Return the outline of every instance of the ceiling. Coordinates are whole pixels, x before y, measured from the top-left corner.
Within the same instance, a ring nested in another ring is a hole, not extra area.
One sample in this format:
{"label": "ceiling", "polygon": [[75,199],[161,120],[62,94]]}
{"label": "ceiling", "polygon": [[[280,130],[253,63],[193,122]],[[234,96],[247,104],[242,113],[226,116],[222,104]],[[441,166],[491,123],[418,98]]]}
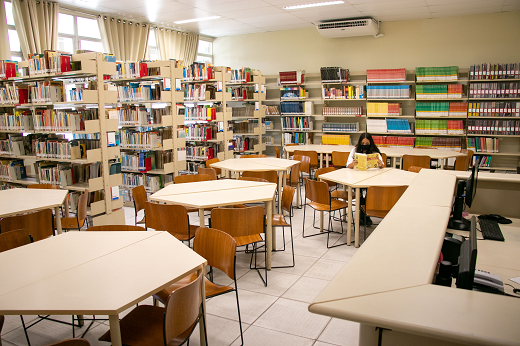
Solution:
{"label": "ceiling", "polygon": [[[313,27],[314,23],[326,20],[369,16],[383,22],[416,19],[427,19],[454,16],[515,11],[520,10],[520,0],[400,0],[396,1],[384,0],[344,0],[343,4],[285,11],[283,6],[313,3],[330,0],[55,0],[63,7],[73,9],[82,9],[91,12],[113,15],[119,18],[152,23],[171,28],[181,29],[215,37],[295,29]],[[219,19],[177,25],[172,22],[183,20],[220,15]]]}

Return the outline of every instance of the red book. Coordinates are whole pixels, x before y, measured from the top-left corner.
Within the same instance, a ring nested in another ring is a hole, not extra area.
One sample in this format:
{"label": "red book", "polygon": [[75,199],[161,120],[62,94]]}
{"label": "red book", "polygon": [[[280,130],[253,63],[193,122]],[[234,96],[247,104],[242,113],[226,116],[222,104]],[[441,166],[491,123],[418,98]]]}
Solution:
{"label": "red book", "polygon": [[5,62],[5,70],[6,78],[16,77],[16,63],[14,62]]}
{"label": "red book", "polygon": [[139,63],[140,77],[148,76],[148,71],[147,64],[145,63]]}
{"label": "red book", "polygon": [[247,98],[247,90],[245,89],[243,89],[242,93],[242,97],[245,101]]}
{"label": "red book", "polygon": [[208,160],[213,159],[214,155],[213,157],[213,148],[208,148],[208,153],[207,158]]}
{"label": "red book", "polygon": [[145,167],[145,171],[150,171],[151,169],[151,159],[152,158],[148,157],[144,159]]}
{"label": "red book", "polygon": [[69,55],[60,55],[60,72],[67,72],[71,71],[71,56]]}
{"label": "red book", "polygon": [[27,88],[22,88],[18,87],[19,99],[19,104],[24,104],[29,103],[29,89]]}
{"label": "red book", "polygon": [[213,79],[213,68],[209,67],[207,69],[208,80],[209,78],[210,80]]}
{"label": "red book", "polygon": [[246,74],[246,82],[251,82],[251,74],[252,73],[248,72]]}

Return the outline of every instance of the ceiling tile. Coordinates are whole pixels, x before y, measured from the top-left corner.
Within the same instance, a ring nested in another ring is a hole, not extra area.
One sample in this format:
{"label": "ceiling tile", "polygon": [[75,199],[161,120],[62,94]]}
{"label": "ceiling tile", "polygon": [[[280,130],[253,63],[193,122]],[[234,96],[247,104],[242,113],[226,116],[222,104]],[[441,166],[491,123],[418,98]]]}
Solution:
{"label": "ceiling tile", "polygon": [[211,12],[205,11],[201,9],[195,8],[180,11],[162,12],[158,14],[158,20],[171,21],[171,22],[184,20],[214,16],[215,14]]}
{"label": "ceiling tile", "polygon": [[429,14],[423,14],[419,15],[415,14],[396,14],[386,15],[382,14],[384,15],[378,15],[376,19],[379,21],[384,22],[389,22],[405,20],[430,19],[431,19],[433,15]]}
{"label": "ceiling tile", "polygon": [[252,10],[249,9],[245,10],[241,10],[226,12],[222,12],[218,14],[224,17],[236,19],[242,18],[258,16],[263,15],[268,15],[279,14],[284,13],[284,11],[275,7],[269,7],[256,8]]}
{"label": "ceiling tile", "polygon": [[303,18],[314,21],[325,20],[343,19],[347,18],[358,17],[362,15],[362,13],[350,5],[341,5],[333,8],[333,6],[329,7],[325,7],[313,9],[307,9],[288,11],[288,12],[297,17]]}
{"label": "ceiling tile", "polygon": [[287,6],[297,5],[302,4],[306,4],[316,2],[321,2],[318,0],[263,0],[263,1],[279,8],[281,8]]}
{"label": "ceiling tile", "polygon": [[520,4],[520,0],[505,0],[504,4],[505,6],[518,5]]}
{"label": "ceiling tile", "polygon": [[431,13],[439,12],[460,11],[468,11],[468,14],[475,13],[475,10],[478,11],[478,8],[501,7],[503,4],[504,0],[487,0],[483,1],[479,1],[460,3],[456,3],[444,5],[433,5],[429,6]]}
{"label": "ceiling tile", "polygon": [[[464,4],[468,4],[470,5],[475,2],[480,2],[483,0],[425,0],[426,2],[429,6],[442,5],[451,5]],[[501,0],[503,1],[505,0]]]}
{"label": "ceiling tile", "polygon": [[520,3],[517,4],[505,5],[502,7],[502,12],[516,11],[520,10]]}
{"label": "ceiling tile", "polygon": [[[372,3],[389,2],[393,2],[393,0],[345,0],[345,2],[350,4],[353,5],[363,4]],[[423,1],[421,0],[416,0],[419,1]]]}
{"label": "ceiling tile", "polygon": [[280,13],[282,14],[268,15],[259,16],[244,18],[244,20],[237,19],[240,21],[254,25],[257,23],[275,23],[275,25],[282,23],[293,24],[302,22],[302,20],[288,13]]}
{"label": "ceiling tile", "polygon": [[238,27],[246,28],[248,26],[241,22],[234,20],[228,19],[222,20],[218,19],[220,20],[196,22],[182,25],[187,28],[199,30],[206,29],[212,29]]}
{"label": "ceiling tile", "polygon": [[305,28],[313,27],[314,25],[310,23],[302,23],[298,24],[287,24],[283,25],[267,26],[261,26],[261,28],[265,29],[268,31],[276,31],[291,30]]}
{"label": "ceiling tile", "polygon": [[236,1],[238,0],[175,0],[178,2],[185,4],[187,4],[193,7],[203,7],[206,5],[227,3]]}
{"label": "ceiling tile", "polygon": [[424,7],[428,6],[424,0],[419,1],[415,0],[400,0],[402,1],[383,2],[363,4],[354,5],[353,7],[358,10],[361,11],[387,10],[388,9],[409,8]]}
{"label": "ceiling tile", "polygon": [[236,0],[232,2],[228,2],[220,4],[214,3],[209,3],[203,6],[199,7],[199,8],[216,13],[228,12],[236,10],[243,10],[259,8],[264,7],[270,7],[271,5],[263,1],[259,0]]}
{"label": "ceiling tile", "polygon": [[[418,16],[430,15],[429,7],[417,7],[415,8],[406,8],[392,9],[380,10],[364,11],[360,11],[365,15],[374,17],[374,16],[397,15],[417,15],[417,18],[423,18]],[[380,18],[375,18],[378,19]]]}
{"label": "ceiling tile", "polygon": [[501,11],[501,7],[491,7],[487,8],[482,8],[476,9],[448,11],[444,12],[432,12],[432,14],[433,18],[448,17],[456,16],[469,15],[475,14],[492,13],[496,13]]}
{"label": "ceiling tile", "polygon": [[206,31],[201,32],[201,34],[217,37],[226,36],[231,36],[245,34],[250,34],[254,33],[267,32],[265,29],[257,28],[251,27],[253,28],[234,30],[218,29]]}

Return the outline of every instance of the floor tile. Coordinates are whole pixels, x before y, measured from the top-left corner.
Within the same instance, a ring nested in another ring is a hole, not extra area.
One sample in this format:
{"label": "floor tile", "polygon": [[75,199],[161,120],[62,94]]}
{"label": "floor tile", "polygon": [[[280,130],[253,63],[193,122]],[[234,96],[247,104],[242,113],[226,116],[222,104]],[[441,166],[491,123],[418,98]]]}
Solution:
{"label": "floor tile", "polygon": [[[309,346],[313,345],[313,340],[271,330],[262,328],[255,326],[251,326],[244,334],[244,345],[251,346],[277,346],[281,345],[302,346]],[[241,345],[239,337],[231,346],[237,346]]]}
{"label": "floor tile", "polygon": [[327,251],[326,243],[327,239],[327,235],[323,234],[325,235],[320,235],[308,238],[304,238],[300,235],[294,239],[295,254],[319,258],[324,255]]}
{"label": "floor tile", "polygon": [[306,303],[280,298],[253,324],[257,326],[307,338],[316,339],[321,333],[331,318],[324,316],[311,313],[308,310],[308,304]]}
{"label": "floor tile", "polygon": [[329,281],[333,279],[345,265],[345,262],[334,261],[325,259],[319,259],[303,276],[309,277],[316,278]]}
{"label": "floor tile", "polygon": [[[238,287],[239,291],[246,290],[279,297],[300,278],[299,276],[277,272],[271,271],[268,272],[268,284],[266,288],[261,279],[256,271],[251,271],[238,280]],[[264,276],[266,271],[260,270],[261,274]]]}
{"label": "floor tile", "polygon": [[[208,314],[207,317],[207,331],[208,345],[231,345],[235,340],[240,338],[239,322]],[[190,346],[196,346],[200,345],[200,337],[199,326],[197,326],[192,334],[190,341]],[[247,331],[250,325],[242,322],[242,328],[243,332]]]}
{"label": "floor tile", "polygon": [[315,278],[307,277],[301,277],[298,281],[285,292],[282,296],[284,298],[310,303],[314,300],[323,289],[328,285],[330,281]]}
{"label": "floor tile", "polygon": [[[318,259],[315,257],[310,257],[298,255],[295,254],[295,266],[287,268],[273,268],[272,271],[302,276]],[[278,252],[272,254],[272,265],[275,266],[292,265],[292,256],[291,252]]]}
{"label": "floor tile", "polygon": [[[320,258],[322,259],[331,260],[335,261],[348,262],[353,255],[355,254],[358,249],[359,248],[355,248],[353,241],[350,246],[344,245],[332,248],[327,250],[325,254]],[[339,242],[341,243],[341,239]]]}
{"label": "floor tile", "polygon": [[[238,293],[239,299],[242,322],[250,324],[254,322],[261,315],[275,302],[277,298],[273,296],[239,289]],[[235,292],[231,292],[213,298],[207,302],[207,313],[210,314],[229,319],[238,321],[237,304]]]}
{"label": "floor tile", "polygon": [[337,346],[337,345],[326,343],[320,341],[316,341],[313,346]]}
{"label": "floor tile", "polygon": [[357,346],[359,342],[359,328],[360,324],[355,322],[333,318],[319,337],[317,340],[342,346]]}

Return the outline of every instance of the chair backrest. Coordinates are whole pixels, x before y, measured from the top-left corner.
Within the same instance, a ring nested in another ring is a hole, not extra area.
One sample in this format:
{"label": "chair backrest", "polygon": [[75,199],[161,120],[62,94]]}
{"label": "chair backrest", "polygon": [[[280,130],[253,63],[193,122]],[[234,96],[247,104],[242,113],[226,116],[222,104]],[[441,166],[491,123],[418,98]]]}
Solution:
{"label": "chair backrest", "polygon": [[31,238],[28,231],[24,229],[14,230],[0,233],[0,252],[3,252],[31,243]]}
{"label": "chair backrest", "polygon": [[205,168],[200,166],[199,165],[197,169],[199,174],[199,175],[204,174],[208,175],[210,176],[210,180],[217,180],[217,174],[215,169],[211,168]]}
{"label": "chair backrest", "polygon": [[253,177],[265,179],[269,182],[271,183],[275,183],[275,185],[278,181],[278,175],[276,171],[245,171],[242,173],[242,177]]}
{"label": "chair backrest", "polygon": [[276,158],[280,158],[280,150],[278,146],[276,146],[274,147],[275,153]]}
{"label": "chair backrest", "polygon": [[127,225],[104,225],[100,226],[95,226],[88,228],[87,227],[87,231],[145,231],[147,230],[143,227],[139,226]]}
{"label": "chair backrest", "polygon": [[397,202],[409,186],[402,186],[380,187],[373,186],[368,188],[367,193],[366,202],[366,206],[367,214],[370,214],[371,211],[376,211],[381,212],[384,216],[388,213]]}
{"label": "chair backrest", "polygon": [[60,186],[56,184],[30,184],[32,185],[28,185],[27,188],[44,189],[60,189]]}
{"label": "chair backrest", "polygon": [[297,154],[293,155],[293,160],[301,161],[300,162],[300,166],[299,168],[300,172],[304,172],[305,173],[310,174],[310,164],[311,160],[310,157],[303,155],[295,155]]}
{"label": "chair backrest", "polygon": [[[317,169],[315,172],[315,174],[316,180],[320,181],[319,176],[326,173],[336,170],[336,168],[331,166],[327,167],[325,167]],[[327,183],[329,187],[333,187],[336,186],[336,183],[331,181],[323,180],[323,181]]]}
{"label": "chair backrest", "polygon": [[205,181],[210,181],[211,177],[207,174],[198,174],[196,175],[185,175],[175,176],[174,179],[174,183],[177,184],[194,182]]}
{"label": "chair backrest", "polygon": [[252,206],[254,207],[238,208],[214,208],[211,213],[212,227],[222,231],[234,237],[239,237],[263,233],[264,213],[264,208],[261,206]]}
{"label": "chair backrest", "polygon": [[310,159],[310,164],[311,168],[314,167],[318,167],[319,165],[318,154],[316,151],[308,150],[307,151],[303,150],[295,150],[294,153],[294,155],[299,155],[308,156]]}
{"label": "chair backrest", "polygon": [[293,198],[294,198],[295,190],[293,187],[286,185],[283,187],[282,194],[282,209],[286,211],[291,215],[291,209]]}
{"label": "chair backrest", "polygon": [[305,178],[305,188],[306,198],[313,202],[328,205],[330,205],[330,197],[329,186],[326,182],[322,181],[317,181]]}
{"label": "chair backrest", "polygon": [[[1,335],[1,331],[4,323],[4,316],[2,315],[0,315],[0,333]],[[1,339],[0,340],[0,346],[2,346]]]}
{"label": "chair backrest", "polygon": [[472,158],[470,155],[466,155],[464,156],[460,156],[456,157],[454,168],[455,171],[466,171],[469,169],[471,162]]}
{"label": "chair backrest", "polygon": [[240,158],[265,158],[268,156],[264,154],[252,154],[250,155],[242,155],[238,157]]}
{"label": "chair backrest", "polygon": [[181,205],[169,204],[159,204],[150,202],[146,202],[145,207],[145,217],[146,228],[152,228],[157,231],[166,231],[175,236],[175,234],[189,234],[190,227],[188,213],[186,207]]}
{"label": "chair backrest", "polygon": [[[206,167],[211,168],[211,164],[216,163],[221,161],[217,158],[212,158],[214,159],[210,159],[204,162]],[[219,168],[214,168],[218,176],[219,175],[221,174],[221,169]]]}
{"label": "chair backrest", "polygon": [[296,185],[299,181],[300,167],[301,163],[300,162],[292,166],[291,167],[290,176],[290,180],[291,184]]}
{"label": "chair backrest", "polygon": [[384,165],[384,167],[387,167],[387,155],[385,153],[381,153],[382,161]]}
{"label": "chair backrest", "polygon": [[207,260],[207,265],[217,268],[224,272],[229,277],[234,280],[235,278],[235,268],[236,242],[230,235],[222,231],[212,228],[200,227],[196,230],[194,242],[194,251]]}
{"label": "chair backrest", "polygon": [[6,217],[0,220],[0,230],[2,233],[19,229],[25,229],[31,236],[34,241],[38,241],[54,235],[53,224],[53,217],[51,208],[25,214]]}
{"label": "chair backrest", "polygon": [[470,156],[471,161],[473,159],[474,151],[469,149],[461,149],[460,152]]}
{"label": "chair backrest", "polygon": [[408,170],[408,168],[412,166],[416,166],[424,168],[430,168],[430,163],[431,159],[430,156],[424,155],[403,155],[401,163],[403,171],[404,170]]}
{"label": "chair backrest", "polygon": [[332,164],[336,167],[346,167],[346,163],[347,163],[350,152],[345,152],[333,151],[332,154]]}
{"label": "chair backrest", "polygon": [[132,195],[134,202],[135,211],[136,213],[144,209],[145,202],[147,201],[147,196],[146,191],[143,185],[139,185],[132,189]]}
{"label": "chair backrest", "polygon": [[85,339],[75,338],[73,339],[69,339],[48,345],[49,346],[90,346],[90,343]]}
{"label": "chair backrest", "polygon": [[422,167],[414,166],[410,166],[408,169],[408,171],[418,173],[424,168]]}
{"label": "chair backrest", "polygon": [[172,292],[168,298],[165,309],[164,326],[164,333],[165,345],[167,345],[176,337],[180,335],[192,326],[200,315],[200,308],[202,301],[201,292],[202,272],[201,270],[196,279],[188,284]]}
{"label": "chair backrest", "polygon": [[243,177],[239,177],[237,180],[253,181],[260,182],[264,182],[268,183],[269,181],[263,178],[251,177],[247,177],[241,176]]}
{"label": "chair backrest", "polygon": [[78,199],[77,212],[77,217],[81,226],[83,222],[87,216],[87,204],[89,195],[89,191],[85,190],[83,194],[80,195]]}

